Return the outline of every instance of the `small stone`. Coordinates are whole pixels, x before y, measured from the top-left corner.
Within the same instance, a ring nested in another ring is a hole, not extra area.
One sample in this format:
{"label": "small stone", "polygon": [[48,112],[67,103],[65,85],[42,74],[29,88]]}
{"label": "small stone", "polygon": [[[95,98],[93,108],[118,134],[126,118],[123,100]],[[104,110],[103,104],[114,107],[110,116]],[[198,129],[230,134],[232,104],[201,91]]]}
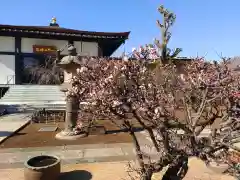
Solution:
{"label": "small stone", "polygon": [[93,159],[88,159],[87,161],[88,163],[92,163],[97,162]]}
{"label": "small stone", "polygon": [[43,127],[38,130],[40,132],[54,132],[58,129],[57,128],[56,126],[51,126],[47,127]]}

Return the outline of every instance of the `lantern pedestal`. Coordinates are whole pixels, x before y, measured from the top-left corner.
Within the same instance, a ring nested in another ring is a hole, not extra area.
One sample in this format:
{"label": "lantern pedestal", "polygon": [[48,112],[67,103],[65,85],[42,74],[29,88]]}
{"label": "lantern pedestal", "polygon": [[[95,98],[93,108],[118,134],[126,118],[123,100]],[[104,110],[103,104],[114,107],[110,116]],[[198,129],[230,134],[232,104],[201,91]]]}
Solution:
{"label": "lantern pedestal", "polygon": [[61,91],[66,93],[66,108],[65,123],[65,127],[63,131],[55,135],[56,139],[63,140],[76,140],[80,138],[84,137],[88,134],[84,131],[84,128],[82,127],[77,126],[78,116],[79,110],[80,110],[79,106],[79,102],[77,96],[75,95],[71,95],[67,94],[69,90],[71,90],[73,87],[71,79],[75,76],[77,76],[77,69],[81,67],[81,63],[77,55],[76,49],[73,45],[69,45],[68,50],[68,55],[62,58],[59,64],[58,62],[58,65],[63,69],[64,73],[64,82],[61,87]]}

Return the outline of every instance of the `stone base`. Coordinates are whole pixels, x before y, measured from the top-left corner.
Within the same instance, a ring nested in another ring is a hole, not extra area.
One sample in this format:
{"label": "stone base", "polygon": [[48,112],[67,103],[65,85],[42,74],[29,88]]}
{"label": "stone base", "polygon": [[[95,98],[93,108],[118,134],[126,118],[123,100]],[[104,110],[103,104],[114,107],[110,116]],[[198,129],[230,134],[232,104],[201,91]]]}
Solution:
{"label": "stone base", "polygon": [[87,134],[85,133],[81,133],[74,135],[69,135],[66,133],[62,131],[62,132],[57,133],[55,137],[56,139],[61,140],[76,140],[87,136]]}

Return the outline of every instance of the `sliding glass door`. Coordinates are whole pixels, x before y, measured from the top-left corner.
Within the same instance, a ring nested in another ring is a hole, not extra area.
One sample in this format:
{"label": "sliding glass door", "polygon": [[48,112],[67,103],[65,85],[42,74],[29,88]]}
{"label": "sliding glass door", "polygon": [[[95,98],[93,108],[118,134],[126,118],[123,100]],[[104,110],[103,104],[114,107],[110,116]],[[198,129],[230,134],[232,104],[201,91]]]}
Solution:
{"label": "sliding glass door", "polygon": [[30,55],[23,55],[21,59],[22,59],[22,68],[23,66],[22,73],[22,84],[37,84],[41,85],[46,84],[61,84],[63,77],[61,70],[56,66],[55,61],[55,57],[46,55],[38,54],[32,54]]}

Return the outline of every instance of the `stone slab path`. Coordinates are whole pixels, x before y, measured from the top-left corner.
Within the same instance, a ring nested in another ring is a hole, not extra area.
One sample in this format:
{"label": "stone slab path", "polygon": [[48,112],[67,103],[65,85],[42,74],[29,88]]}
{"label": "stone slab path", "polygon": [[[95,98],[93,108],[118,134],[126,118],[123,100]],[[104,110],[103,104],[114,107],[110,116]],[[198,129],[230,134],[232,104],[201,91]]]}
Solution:
{"label": "stone slab path", "polygon": [[[25,161],[30,158],[34,156],[41,155],[54,155],[59,156],[62,160],[62,164],[66,165],[67,164],[75,164],[88,163],[105,162],[128,161],[136,160],[136,153],[134,149],[133,144],[129,143],[117,143],[115,144],[99,144],[77,145],[72,145],[51,147],[17,148],[0,149],[0,169],[13,168],[22,168]],[[149,155],[153,159],[157,158],[157,153],[148,137],[146,132],[140,132],[136,134],[140,140],[141,148],[142,146],[142,151]]]}
{"label": "stone slab path", "polygon": [[119,143],[117,144],[103,144],[81,145],[62,146],[54,147],[30,148],[24,148],[0,149],[0,169],[9,168],[22,168],[26,160],[34,156],[41,155],[55,155],[61,158],[63,164],[89,163],[98,162],[109,162],[129,160],[135,160],[135,152],[132,144],[126,143]]}
{"label": "stone slab path", "polygon": [[17,131],[24,126],[29,123],[31,119],[31,114],[33,113],[18,113],[14,114],[6,115],[0,117],[0,144],[3,141],[8,137],[12,135],[13,133]]}
{"label": "stone slab path", "polygon": [[[75,164],[103,162],[108,162],[129,161],[136,160],[136,153],[134,148],[132,144],[128,143],[119,143],[115,144],[105,144],[83,145],[73,145],[64,147],[64,146],[55,147],[33,148],[27,148],[21,149],[17,148],[9,149],[0,149],[0,169],[15,168],[24,168],[24,162],[28,159],[34,156],[43,155],[54,155],[60,157],[63,165],[71,164]],[[158,156],[156,152],[152,150],[152,148],[146,145],[146,147],[142,150],[149,154],[152,159],[156,159]]]}
{"label": "stone slab path", "polygon": [[[24,162],[28,159],[34,156],[41,155],[54,155],[59,156],[62,160],[62,164],[80,163],[84,163],[89,162],[87,163],[100,162],[109,162],[131,160],[135,160],[135,151],[132,143],[116,143],[114,144],[95,144],[75,145],[71,145],[51,147],[45,147],[23,148],[12,148],[0,149],[0,169],[5,168],[16,168],[23,167]],[[152,156],[156,156],[156,151],[153,151],[151,145],[150,141],[147,140],[145,136],[140,133],[136,133],[140,141],[140,144],[144,147],[143,150],[144,152],[152,154]]]}

